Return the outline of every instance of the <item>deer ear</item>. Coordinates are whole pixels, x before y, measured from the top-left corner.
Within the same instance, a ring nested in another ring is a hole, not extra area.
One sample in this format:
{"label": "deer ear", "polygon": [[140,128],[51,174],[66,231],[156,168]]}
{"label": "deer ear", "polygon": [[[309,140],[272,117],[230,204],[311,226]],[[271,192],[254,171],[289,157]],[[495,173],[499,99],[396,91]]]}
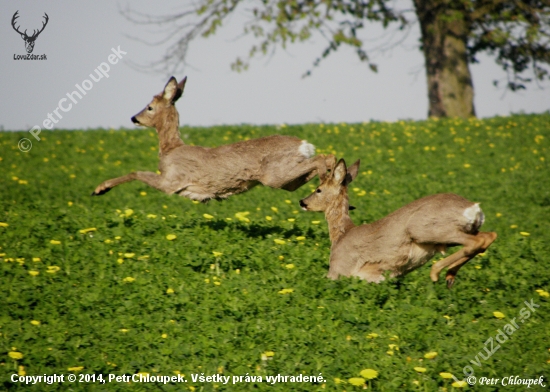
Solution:
{"label": "deer ear", "polygon": [[177,84],[177,90],[175,96],[173,97],[171,102],[174,103],[182,96],[187,78],[188,77],[184,77],[184,79]]}
{"label": "deer ear", "polygon": [[163,98],[166,100],[171,102],[177,94],[178,86],[177,80],[172,76],[167,83],[164,89],[163,94]]}
{"label": "deer ear", "polygon": [[346,180],[345,185],[347,185],[350,183],[357,177],[360,164],[360,160],[358,160],[347,169]]}
{"label": "deer ear", "polygon": [[344,160],[345,159],[340,159],[340,160],[335,167],[333,173],[333,177],[335,182],[339,184],[343,184],[346,179],[347,173],[346,164]]}

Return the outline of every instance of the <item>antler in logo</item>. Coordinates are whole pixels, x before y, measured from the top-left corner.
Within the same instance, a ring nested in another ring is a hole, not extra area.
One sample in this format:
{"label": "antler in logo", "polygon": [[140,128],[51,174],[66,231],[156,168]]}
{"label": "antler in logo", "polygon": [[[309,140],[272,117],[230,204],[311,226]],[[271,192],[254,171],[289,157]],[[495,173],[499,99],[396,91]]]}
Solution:
{"label": "antler in logo", "polygon": [[17,12],[13,15],[12,22],[12,26],[15,31],[21,35],[24,40],[27,53],[32,53],[33,49],[34,49],[35,41],[40,33],[43,31],[48,22],[49,18],[47,14],[45,13],[43,25],[40,30],[33,30],[33,36],[28,36],[26,32],[27,30],[23,32],[19,31],[18,27],[16,25],[16,19],[19,18],[18,11]]}

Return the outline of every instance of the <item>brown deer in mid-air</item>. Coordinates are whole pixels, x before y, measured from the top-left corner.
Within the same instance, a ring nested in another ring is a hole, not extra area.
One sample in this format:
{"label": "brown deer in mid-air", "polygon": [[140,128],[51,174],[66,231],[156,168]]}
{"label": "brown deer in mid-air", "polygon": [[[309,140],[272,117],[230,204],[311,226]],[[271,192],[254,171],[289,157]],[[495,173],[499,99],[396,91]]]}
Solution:
{"label": "brown deer in mid-air", "polygon": [[174,103],[182,96],[187,77],[178,83],[172,76],[162,92],[154,97],[152,101],[139,113],[131,118],[135,124],[150,127],[155,127],[159,138],[159,174],[146,171],[139,171],[105,181],[96,188],[92,195],[102,195],[116,186],[126,182],[137,180],[168,194],[175,194],[203,202],[213,199],[219,200],[246,191],[259,184],[290,191],[294,191],[317,175],[321,178],[326,174],[327,169],[335,165],[336,160],[333,155],[315,155],[315,147],[306,141],[292,136],[277,135],[243,141],[214,148],[184,145],[179,133],[179,116]]}
{"label": "brown deer in mid-air", "polygon": [[345,161],[341,159],[332,172],[327,175],[313,194],[299,202],[304,210],[324,212],[329,228],[330,239],[332,243],[328,277],[335,280],[340,276],[356,276],[370,282],[380,282],[384,280],[384,272],[388,271],[391,277],[403,275],[423,265],[438,252],[445,253],[447,246],[464,245],[461,249],[432,265],[430,277],[435,282],[444,268],[449,267],[446,276],[447,287],[451,288],[454,283],[456,275],[461,266],[478,254],[484,252],[498,236],[493,232],[478,232],[484,221],[484,215],[478,204],[454,194],[436,194],[419,199],[399,209],[374,223],[355,226],[348,213],[348,199],[347,186],[358,174],[359,160],[347,169]]}

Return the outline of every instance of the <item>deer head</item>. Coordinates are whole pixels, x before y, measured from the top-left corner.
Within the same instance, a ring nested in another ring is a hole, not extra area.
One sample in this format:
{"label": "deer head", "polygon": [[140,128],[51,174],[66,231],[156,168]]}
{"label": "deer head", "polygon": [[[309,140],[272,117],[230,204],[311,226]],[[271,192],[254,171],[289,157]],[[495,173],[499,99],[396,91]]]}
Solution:
{"label": "deer head", "polygon": [[[315,191],[311,195],[300,201],[300,205],[304,210],[311,211],[326,212],[335,208],[345,202],[345,210],[348,211],[348,204],[347,187],[356,177],[358,173],[360,163],[359,159],[347,169],[344,159],[340,159],[333,170],[323,179]],[[349,209],[355,209],[351,205]]]}
{"label": "deer head", "polygon": [[167,116],[166,111],[168,110],[174,112],[173,116],[177,116],[177,112],[174,105],[177,100],[182,96],[187,77],[185,77],[179,84],[174,77],[171,77],[162,92],[154,97],[152,101],[140,112],[131,118],[132,122],[138,125],[157,128],[157,132],[161,127],[162,123],[166,121]]}
{"label": "deer head", "polygon": [[26,32],[27,30],[23,32],[19,31],[18,27],[16,25],[16,19],[19,18],[18,11],[12,16],[12,21],[11,23],[14,30],[21,35],[24,40],[27,53],[32,53],[33,49],[34,49],[35,41],[41,32],[43,31],[49,20],[49,16],[45,13],[43,25],[41,29],[37,30],[33,30],[33,36],[28,36]]}

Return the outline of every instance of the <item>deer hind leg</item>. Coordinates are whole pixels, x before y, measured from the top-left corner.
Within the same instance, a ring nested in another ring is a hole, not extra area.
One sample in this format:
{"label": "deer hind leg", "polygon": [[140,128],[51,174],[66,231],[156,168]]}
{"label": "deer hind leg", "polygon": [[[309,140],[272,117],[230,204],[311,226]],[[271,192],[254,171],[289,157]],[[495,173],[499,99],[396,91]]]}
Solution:
{"label": "deer hind leg", "polygon": [[116,186],[130,181],[137,180],[166,193],[168,193],[167,189],[163,185],[162,177],[156,173],[150,172],[145,172],[140,171],[136,172],[133,172],[123,176],[107,180],[100,184],[96,188],[92,194],[92,196],[97,196],[102,195],[106,193]]}
{"label": "deer hind leg", "polygon": [[264,185],[274,188],[279,188],[289,191],[293,191],[299,188],[312,179],[317,175],[322,176],[326,174],[327,170],[334,167],[336,160],[334,156],[317,155],[289,168],[277,165],[277,167],[267,168],[265,177],[264,175],[260,182]]}
{"label": "deer hind leg", "polygon": [[[449,265],[446,275],[447,288],[451,288],[455,282],[455,278],[457,274],[459,269],[469,260],[465,260],[467,261],[461,263],[458,261]],[[498,235],[494,232],[481,232],[476,235],[483,237],[484,239],[484,243],[480,251],[475,254],[483,253],[493,242],[494,242]]]}
{"label": "deer hind leg", "polygon": [[450,288],[453,286],[456,274],[460,267],[470,260],[478,254],[483,252],[496,238],[496,233],[490,232],[482,232],[475,234],[469,234],[463,233],[458,241],[453,241],[453,243],[463,244],[463,248],[438,262],[432,266],[430,277],[435,282],[438,280],[440,272],[446,267],[450,267],[446,277],[447,287]]}

